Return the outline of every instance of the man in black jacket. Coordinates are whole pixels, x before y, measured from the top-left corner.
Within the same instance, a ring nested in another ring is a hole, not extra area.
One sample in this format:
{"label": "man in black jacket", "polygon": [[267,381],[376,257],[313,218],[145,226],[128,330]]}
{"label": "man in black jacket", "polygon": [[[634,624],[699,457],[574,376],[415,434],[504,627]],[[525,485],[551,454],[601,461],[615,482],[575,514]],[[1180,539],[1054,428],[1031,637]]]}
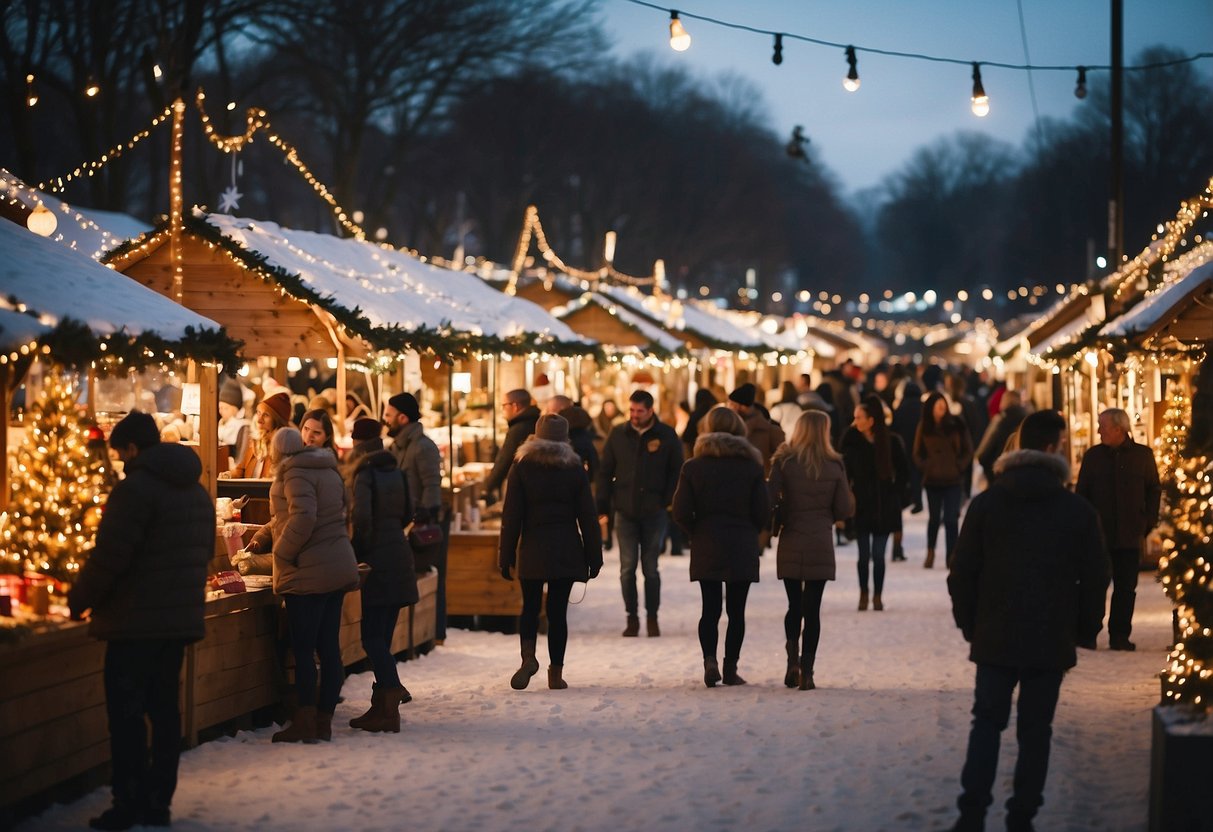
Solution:
{"label": "man in black jacket", "polygon": [[[205,636],[204,611],[207,566],[214,553],[215,525],[214,505],[199,479],[202,465],[193,450],[177,444],[161,444],[153,416],[135,411],[114,426],[109,442],[125,465],[125,478],[113,489],[97,532],[96,544],[70,592],[69,603],[73,618],[80,619],[90,610],[90,635],[107,642],[104,671],[111,754],[113,806],[89,822],[93,829],[120,830],[136,825],[169,826],[170,804],[176,787],[181,731],[177,692],[185,645]],[[145,714],[152,728],[149,760]]]}
{"label": "man in black jacket", "polygon": [[503,413],[507,419],[508,429],[502,444],[497,453],[493,467],[484,484],[484,489],[487,494],[494,495],[503,486],[518,449],[527,438],[535,432],[535,425],[540,415],[540,411],[532,402],[531,394],[526,389],[517,389],[507,392],[501,405]]}
{"label": "man in black jacket", "polygon": [[629,421],[612,429],[604,444],[596,492],[600,523],[605,524],[613,507],[615,514],[615,530],[619,541],[621,581],[627,619],[623,637],[638,637],[639,627],[636,570],[639,561],[644,577],[648,637],[659,637],[658,611],[660,600],[658,557],[666,537],[668,513],[683,461],[682,445],[674,429],[660,421],[654,412],[652,395],[638,389],[629,398]]}
{"label": "man in black jacket", "polygon": [[948,583],[955,621],[971,646],[970,659],[977,664],[973,719],[961,781],[960,818],[954,830],[982,830],[995,778],[1001,732],[1009,721],[1012,692],[1018,684],[1017,733],[1019,748],[1012,795],[1007,802],[1007,830],[1028,830],[1043,799],[1054,713],[1064,672],[1076,664],[1076,646],[1090,646],[1101,628],[1108,571],[1098,516],[1085,500],[1068,491],[1069,468],[1063,455],[1065,420],[1056,411],[1040,411],[1025,418],[1020,427],[1020,449],[1000,457],[995,484],[972,500],[959,535]]}
{"label": "man in black jacket", "polygon": [[1098,418],[1098,432],[1102,442],[1084,453],[1076,485],[1076,493],[1088,500],[1100,516],[1112,572],[1112,591],[1108,617],[1109,646],[1113,650],[1133,651],[1136,645],[1129,639],[1143,542],[1157,522],[1161,500],[1161,488],[1154,454],[1149,448],[1134,441],[1131,435],[1131,421],[1125,410],[1114,408],[1103,411]]}

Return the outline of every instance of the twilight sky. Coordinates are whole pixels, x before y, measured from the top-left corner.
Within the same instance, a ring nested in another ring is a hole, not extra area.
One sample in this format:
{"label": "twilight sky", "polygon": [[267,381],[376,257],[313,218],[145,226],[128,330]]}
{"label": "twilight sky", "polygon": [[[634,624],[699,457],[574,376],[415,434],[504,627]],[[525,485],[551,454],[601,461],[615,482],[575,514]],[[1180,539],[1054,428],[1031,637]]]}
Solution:
{"label": "twilight sky", "polygon": [[[785,39],[781,67],[771,63],[773,37],[686,18],[686,14],[698,14],[765,30],[798,34],[845,44],[960,59],[1038,65],[1108,65],[1110,61],[1110,0],[1021,0],[1031,61],[1025,60],[1017,0],[744,0],[675,0],[693,42],[688,52],[676,53],[668,45],[668,13],[619,0],[602,0],[600,8],[617,57],[655,51],[662,60],[687,66],[699,77],[734,71],[756,85],[764,94],[772,125],[781,136],[789,136],[794,125],[803,125],[818,159],[836,175],[848,191],[870,187],[901,166],[917,148],[960,130],[979,130],[1019,146],[1034,122],[1028,72],[982,67],[983,84],[991,100],[991,113],[981,120],[970,113],[971,67],[858,53],[861,89],[850,94],[841,87],[847,68],[843,50]],[[1188,54],[1213,51],[1213,0],[1124,0],[1124,60],[1130,65],[1141,48],[1162,43]],[[1073,96],[1076,72],[1042,71],[1031,73],[1041,116],[1067,117],[1081,103]],[[1202,76],[1213,80],[1213,57],[1196,63]]]}

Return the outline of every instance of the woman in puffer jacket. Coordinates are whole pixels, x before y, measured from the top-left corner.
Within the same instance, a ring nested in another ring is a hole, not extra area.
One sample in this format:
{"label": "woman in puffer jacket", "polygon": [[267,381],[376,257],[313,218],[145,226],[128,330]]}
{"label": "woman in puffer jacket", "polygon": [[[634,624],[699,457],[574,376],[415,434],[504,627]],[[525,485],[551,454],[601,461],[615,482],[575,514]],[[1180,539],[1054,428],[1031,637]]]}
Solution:
{"label": "woman in puffer jacket", "polygon": [[[331,721],[345,676],[338,638],[344,594],[358,586],[358,571],[347,527],[346,489],[331,450],[306,447],[298,430],[290,426],[276,431],[270,447],[275,471],[269,493],[271,508],[273,585],[275,594],[283,597],[290,629],[290,641],[295,660],[295,687],[299,705],[288,726],[273,736],[273,742],[313,742],[331,739]],[[319,691],[313,655],[318,653],[320,658]]]}

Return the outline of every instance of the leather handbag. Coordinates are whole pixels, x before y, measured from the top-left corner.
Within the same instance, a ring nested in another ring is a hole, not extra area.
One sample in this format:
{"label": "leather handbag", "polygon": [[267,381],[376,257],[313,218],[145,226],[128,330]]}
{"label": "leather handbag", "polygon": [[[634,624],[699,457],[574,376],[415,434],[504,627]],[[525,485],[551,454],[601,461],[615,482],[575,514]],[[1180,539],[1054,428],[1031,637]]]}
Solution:
{"label": "leather handbag", "polygon": [[414,524],[410,530],[408,536],[410,545],[415,548],[427,548],[442,542],[443,538],[443,532],[441,526],[435,523],[428,523],[424,524]]}

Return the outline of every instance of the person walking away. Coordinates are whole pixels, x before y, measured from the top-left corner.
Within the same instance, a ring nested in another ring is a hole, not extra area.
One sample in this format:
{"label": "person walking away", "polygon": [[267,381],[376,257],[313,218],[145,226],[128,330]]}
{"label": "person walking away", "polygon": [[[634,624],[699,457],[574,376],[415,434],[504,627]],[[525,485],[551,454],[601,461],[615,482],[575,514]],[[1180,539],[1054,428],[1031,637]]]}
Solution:
{"label": "person walking away", "polygon": [[[339,634],[344,593],[358,587],[358,571],[347,527],[347,505],[345,488],[334,454],[327,449],[306,447],[298,430],[287,426],[276,433],[270,450],[275,470],[269,493],[271,508],[273,581],[274,593],[283,598],[290,631],[289,638],[295,662],[295,689],[298,705],[287,727],[273,735],[272,742],[313,742],[331,739],[331,721],[344,679]],[[319,691],[314,657],[318,653],[320,661]]]}
{"label": "person walking away", "polygon": [[981,466],[988,485],[993,483],[995,476],[995,465],[998,458],[1003,454],[1008,442],[1028,413],[1023,404],[1019,392],[1004,389],[999,401],[1000,411],[990,422],[974,454]]}
{"label": "person walking away", "polygon": [[567,689],[563,674],[568,636],[567,609],[573,583],[597,578],[603,562],[600,530],[588,477],[581,459],[570,443],[568,421],[559,415],[545,414],[536,422],[536,432],[522,443],[509,474],[501,523],[498,562],[503,579],[512,580],[515,571],[522,587],[523,609],[518,625],[522,664],[509,681],[514,690],[524,690],[539,667],[536,655],[539,617],[546,583],[547,646],[549,655],[548,688]]}
{"label": "person walking away", "polygon": [[507,392],[501,405],[502,411],[507,420],[508,429],[496,456],[493,468],[484,483],[484,492],[488,495],[496,495],[506,480],[509,469],[513,463],[518,449],[526,438],[534,433],[536,423],[540,415],[540,410],[532,402],[531,394],[526,389],[516,389]]}
{"label": "person walking away", "polygon": [[762,456],[764,471],[769,471],[770,461],[775,451],[785,440],[784,432],[781,427],[766,416],[756,405],[757,388],[748,382],[741,385],[729,394],[727,403],[728,407],[738,413],[746,427],[746,437]]}
{"label": "person walking away", "polygon": [[770,409],[771,421],[778,423],[786,438],[791,436],[800,415],[804,409],[799,402],[799,395],[794,384],[790,381],[784,381],[781,386],[781,397],[779,402]]}
{"label": "person walking away", "polygon": [[1069,469],[1064,453],[1065,420],[1058,412],[1041,410],[1025,418],[1020,428],[1020,449],[1003,456],[997,463],[998,477],[991,487],[975,497],[966,513],[947,582],[955,621],[970,646],[970,660],[977,664],[972,723],[961,777],[960,816],[954,831],[982,830],[996,775],[1001,732],[1008,724],[1013,690],[1019,688],[1016,731],[1019,747],[1006,821],[1010,832],[1029,830],[1043,799],[1053,721],[1063,675],[1076,664],[1076,645],[1092,644],[1101,628],[1108,575],[1099,518],[1087,501],[1068,491]]}
{"label": "person walking away", "polygon": [[[979,400],[970,390],[970,386],[976,386],[978,381],[971,369],[963,365],[958,372],[949,376],[947,383],[949,396],[952,403],[951,412],[961,418],[966,427],[971,449],[979,443],[988,425],[989,419],[984,401]],[[970,453],[969,463],[962,475],[963,500],[967,501],[972,495],[973,468],[975,455]]]}
{"label": "person walking away", "polygon": [[836,579],[836,568],[833,531],[836,523],[852,516],[856,507],[842,457],[831,445],[829,417],[821,411],[804,411],[796,422],[790,442],[778,448],[772,464],[769,488],[778,526],[777,577],[783,582],[788,601],[784,622],[787,658],[786,687],[814,690],[814,664],[821,631],[820,608],[826,582]]}
{"label": "person walking away", "polygon": [[[385,449],[393,455],[399,468],[406,476],[411,512],[411,523],[421,525],[436,523],[441,525],[443,532],[441,540],[413,552],[415,569],[419,565],[425,573],[432,564],[437,570],[435,644],[443,644],[446,636],[446,596],[447,557],[449,542],[449,517],[442,510],[442,458],[437,446],[424,432],[418,400],[411,394],[403,392],[392,396],[384,407],[383,419],[390,442],[385,443]],[[407,696],[401,701],[408,702],[412,698]]]}
{"label": "person walking away", "polygon": [[[704,684],[711,688],[721,681],[728,686],[747,683],[737,672],[745,631],[745,608],[750,585],[759,581],[759,532],[769,524],[770,507],[761,456],[746,437],[746,428],[739,415],[724,406],[711,410],[702,422],[694,457],[682,467],[673,501],[673,517],[691,539],[690,579],[700,584],[702,603],[698,632],[704,663]],[[726,632],[723,673],[717,662],[718,631],[723,604],[727,604],[728,624]]]}
{"label": "person walking away", "polygon": [[934,568],[938,535],[941,523],[945,532],[945,562],[949,560],[958,535],[960,509],[963,498],[963,481],[973,457],[973,450],[968,430],[961,418],[949,412],[949,403],[942,393],[932,391],[922,405],[922,417],[914,438],[913,461],[921,472],[928,504],[927,552],[923,568]]}
{"label": "person walking away", "polygon": [[1075,492],[1093,505],[1100,518],[1112,571],[1112,593],[1108,616],[1109,645],[1112,650],[1133,651],[1136,645],[1130,639],[1143,542],[1158,521],[1161,498],[1161,490],[1154,454],[1149,448],[1134,441],[1131,434],[1131,420],[1123,409],[1109,408],[1098,416],[1098,433],[1101,441],[1083,455]]}
{"label": "person walking away", "polygon": [[[104,677],[112,772],[112,806],[88,822],[92,829],[121,830],[137,825],[168,826],[171,821],[171,802],[176,788],[181,738],[179,679],[186,645],[205,637],[204,612],[207,566],[214,553],[215,522],[214,505],[200,481],[202,466],[194,451],[177,444],[162,444],[153,416],[134,410],[114,426],[109,442],[125,466],[125,476],[111,492],[96,534],[96,543],[68,594],[71,617],[78,621],[88,614],[90,635],[105,642]],[[147,727],[151,729],[150,760]]]}
{"label": "person walking away", "polygon": [[605,442],[596,490],[596,499],[600,522],[604,524],[614,511],[614,529],[619,541],[621,586],[627,620],[623,637],[636,637],[639,633],[638,602],[636,573],[638,562],[643,573],[647,636],[659,637],[660,578],[658,558],[666,533],[667,509],[671,504],[683,460],[682,446],[672,427],[661,422],[654,412],[652,394],[636,389],[629,398],[629,420],[613,429]]}
{"label": "person walking away", "polygon": [[[900,387],[898,400],[894,406],[891,427],[892,431],[902,439],[904,447],[912,449],[922,413],[921,390],[916,382],[908,379]],[[903,495],[903,503],[914,515],[924,510],[923,499],[922,473],[917,465],[911,464],[909,468],[908,492]],[[892,557],[893,561],[905,561],[902,531],[894,532]]]}
{"label": "person walking away", "polygon": [[[901,509],[901,496],[908,478],[908,459],[900,438],[885,425],[883,405],[877,397],[869,396],[855,408],[852,425],[843,436],[841,449],[856,504],[854,523],[859,554],[857,568],[860,588],[859,611],[867,610],[871,598],[873,610],[884,610],[882,595],[885,573],[885,551],[889,537],[900,525]],[[871,568],[873,594],[869,596],[869,567]]]}
{"label": "person walking away", "polygon": [[401,682],[391,646],[400,610],[417,603],[419,598],[413,554],[403,529],[413,515],[407,477],[398,467],[396,458],[382,447],[379,421],[370,418],[357,420],[352,431],[353,446],[347,459],[345,479],[351,500],[350,524],[352,545],[357,562],[371,567],[361,590],[361,644],[373,667],[374,679],[370,709],[349,721],[350,727],[366,731],[398,733],[400,729],[399,705],[413,698]]}

